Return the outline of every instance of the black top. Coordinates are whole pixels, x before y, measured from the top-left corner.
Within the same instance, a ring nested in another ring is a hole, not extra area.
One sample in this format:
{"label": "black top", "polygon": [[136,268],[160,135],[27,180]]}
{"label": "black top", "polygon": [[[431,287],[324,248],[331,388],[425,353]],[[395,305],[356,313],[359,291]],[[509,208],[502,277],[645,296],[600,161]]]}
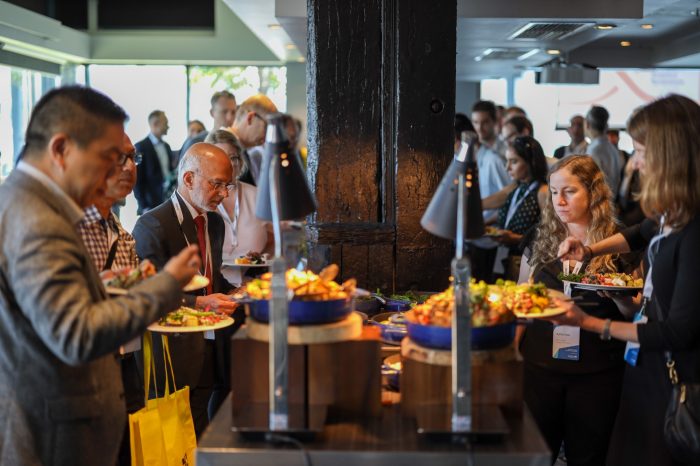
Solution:
{"label": "black top", "polygon": [[[515,202],[526,193],[529,186],[527,183],[519,183],[517,188],[508,195],[506,202],[499,210],[497,225],[501,228],[509,230],[517,234],[525,235],[535,226],[539,223],[541,211],[538,201],[538,191],[539,185],[527,194],[515,212],[508,225],[505,224],[508,211],[511,203]],[[510,248],[512,253],[520,255],[521,251],[517,246]]]}
{"label": "black top", "polygon": [[[617,340],[604,341],[600,339],[599,335],[582,329],[580,333],[580,349],[578,361],[554,359],[552,353],[553,325],[547,321],[535,320],[527,326],[520,343],[520,350],[525,361],[560,373],[569,374],[592,373],[616,367],[622,367],[624,363],[623,359],[625,343]],[[572,297],[581,296],[581,302],[593,303],[584,307],[584,311],[593,316],[601,318],[621,321],[625,319],[611,299],[600,297],[596,292],[572,288]],[[556,277],[562,270],[561,261],[554,261],[541,269],[535,276],[535,281],[544,283],[548,288],[563,291],[563,282]],[[625,257],[617,261],[618,271],[627,272],[633,269],[633,258]],[[524,253],[525,257],[531,255],[529,246]],[[589,264],[583,263],[582,270]]]}

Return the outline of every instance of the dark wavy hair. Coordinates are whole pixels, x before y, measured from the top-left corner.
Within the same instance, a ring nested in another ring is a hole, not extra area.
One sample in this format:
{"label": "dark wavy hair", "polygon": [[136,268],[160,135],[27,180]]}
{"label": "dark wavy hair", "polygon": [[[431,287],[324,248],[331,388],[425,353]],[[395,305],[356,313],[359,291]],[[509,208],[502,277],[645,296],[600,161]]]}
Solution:
{"label": "dark wavy hair", "polygon": [[507,145],[514,150],[516,154],[526,162],[530,170],[530,173],[534,180],[543,184],[547,183],[548,167],[543,150],[539,142],[531,136],[519,136]]}

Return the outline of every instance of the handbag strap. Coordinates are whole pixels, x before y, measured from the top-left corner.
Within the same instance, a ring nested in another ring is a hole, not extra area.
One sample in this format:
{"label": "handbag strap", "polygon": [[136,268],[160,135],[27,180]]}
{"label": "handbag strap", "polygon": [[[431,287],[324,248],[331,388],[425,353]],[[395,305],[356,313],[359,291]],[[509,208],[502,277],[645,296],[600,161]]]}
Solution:
{"label": "handbag strap", "polygon": [[143,338],[144,375],[145,381],[144,387],[145,391],[144,405],[148,404],[151,376],[153,373],[153,382],[157,394],[157,384],[155,374],[155,362],[153,356],[153,351],[152,334],[150,331],[146,331]]}
{"label": "handbag strap", "polygon": [[173,385],[173,392],[177,391],[172,361],[169,346],[169,341],[167,335],[161,335],[163,347],[164,360],[165,370],[165,378],[166,384],[165,389],[165,393],[167,396],[170,392],[169,393],[168,371],[172,379]]}
{"label": "handbag strap", "polygon": [[[671,351],[667,350],[668,351],[664,351],[664,356],[669,378],[672,385],[677,385],[679,381],[677,373],[675,366],[675,360],[673,359]],[[664,321],[664,316],[660,306],[658,300],[654,294],[652,294],[651,300],[654,301],[657,317],[660,323]]]}

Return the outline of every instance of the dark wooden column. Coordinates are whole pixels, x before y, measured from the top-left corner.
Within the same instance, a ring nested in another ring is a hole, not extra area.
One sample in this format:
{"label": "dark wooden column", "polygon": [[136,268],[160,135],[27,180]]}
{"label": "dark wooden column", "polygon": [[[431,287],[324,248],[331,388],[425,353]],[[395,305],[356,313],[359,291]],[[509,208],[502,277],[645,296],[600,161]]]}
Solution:
{"label": "dark wooden column", "polygon": [[308,78],[309,172],[319,208],[309,225],[313,240],[321,248],[330,247],[330,260],[340,264],[343,277],[356,277],[360,285],[372,289],[380,287],[386,290],[427,289],[438,290],[446,287],[452,248],[450,242],[439,240],[420,228],[420,218],[452,156],[455,87],[456,1],[392,0],[308,0]]}

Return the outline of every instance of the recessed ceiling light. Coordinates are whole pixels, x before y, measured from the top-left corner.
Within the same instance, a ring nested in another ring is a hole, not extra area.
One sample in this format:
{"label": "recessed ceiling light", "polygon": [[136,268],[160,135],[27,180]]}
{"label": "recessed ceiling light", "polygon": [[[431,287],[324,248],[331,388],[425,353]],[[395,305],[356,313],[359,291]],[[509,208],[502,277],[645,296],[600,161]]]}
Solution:
{"label": "recessed ceiling light", "polygon": [[624,47],[628,47],[632,45],[630,41],[621,41],[620,44],[620,46]]}
{"label": "recessed ceiling light", "polygon": [[291,50],[295,49],[296,48],[295,45],[290,43],[286,45],[286,49]]}
{"label": "recessed ceiling light", "polygon": [[615,24],[607,23],[603,23],[605,24],[597,24],[595,27],[596,29],[601,30],[609,30],[613,29],[617,27]]}
{"label": "recessed ceiling light", "polygon": [[527,59],[539,53],[540,51],[540,49],[532,49],[516,58],[520,61],[526,60]]}
{"label": "recessed ceiling light", "polygon": [[546,50],[546,53],[550,55],[560,55],[561,53],[561,51],[557,49],[550,49]]}
{"label": "recessed ceiling light", "polygon": [[277,30],[281,29],[281,26],[278,24],[270,24],[269,23],[268,28],[272,30]]}
{"label": "recessed ceiling light", "polygon": [[648,24],[648,23],[646,24],[642,24],[641,27],[643,29],[649,30],[654,28],[654,25],[652,24]]}

